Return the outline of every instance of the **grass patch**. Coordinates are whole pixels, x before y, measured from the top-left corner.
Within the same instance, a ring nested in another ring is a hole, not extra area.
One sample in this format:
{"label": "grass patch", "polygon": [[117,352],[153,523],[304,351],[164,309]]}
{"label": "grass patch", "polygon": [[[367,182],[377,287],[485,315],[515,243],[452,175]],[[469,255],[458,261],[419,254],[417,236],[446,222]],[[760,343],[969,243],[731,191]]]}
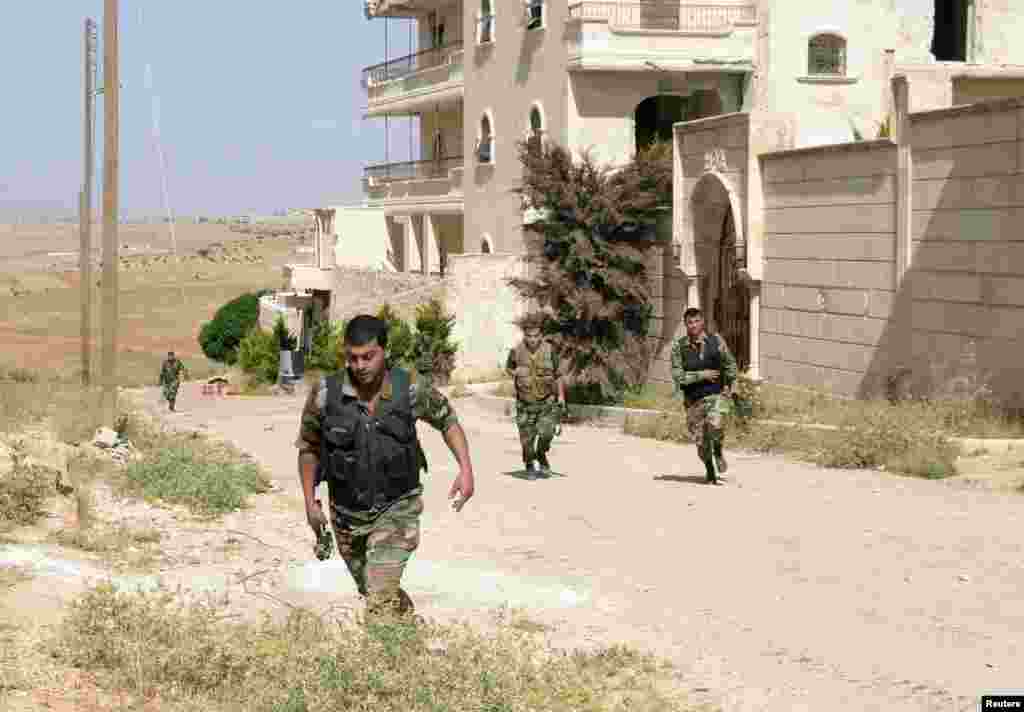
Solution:
{"label": "grass patch", "polygon": [[220,457],[212,449],[192,447],[184,443],[180,443],[144,456],[142,460],[129,464],[123,475],[129,492],[140,495],[146,499],[185,505],[195,514],[202,516],[215,516],[240,509],[245,506],[247,495],[268,492],[270,482],[254,463],[234,461],[230,458]]}
{"label": "grass patch", "polygon": [[104,685],[128,690],[137,702],[159,696],[161,705],[191,705],[194,709],[272,712],[326,710],[432,711],[487,710],[493,712],[518,710],[589,711],[628,709],[651,712],[686,709],[682,701],[668,692],[669,667],[623,647],[565,654],[550,651],[531,637],[507,626],[486,637],[464,626],[415,625],[394,621],[373,621],[364,627],[328,621],[309,612],[296,610],[283,622],[242,623],[225,620],[223,602],[181,604],[168,592],[126,594],[104,584],[74,601],[49,649],[60,662],[96,672]]}

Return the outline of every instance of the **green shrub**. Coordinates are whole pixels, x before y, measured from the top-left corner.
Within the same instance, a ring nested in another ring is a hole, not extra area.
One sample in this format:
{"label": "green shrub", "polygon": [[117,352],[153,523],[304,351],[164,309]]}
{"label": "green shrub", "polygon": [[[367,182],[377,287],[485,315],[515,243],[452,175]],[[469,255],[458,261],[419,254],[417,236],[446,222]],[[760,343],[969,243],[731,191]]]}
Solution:
{"label": "green shrub", "polygon": [[427,302],[416,307],[416,336],[411,356],[419,369],[425,370],[428,362],[432,371],[442,385],[448,382],[455,367],[455,355],[458,350],[458,345],[451,337],[455,322],[455,316],[446,312],[444,305],[435,297]]}
{"label": "green shrub", "polygon": [[238,349],[242,340],[258,322],[259,312],[259,295],[252,293],[246,293],[225,304],[217,310],[212,321],[203,324],[199,336],[199,342],[204,354],[209,358],[230,365],[236,362]]}
{"label": "green shrub", "polygon": [[326,319],[317,323],[314,328],[309,356],[306,362],[308,371],[318,370],[326,372],[333,372],[341,368],[343,356],[343,336],[346,322],[332,322]]}
{"label": "green shrub", "polygon": [[278,314],[274,324],[272,333],[280,351],[294,351],[297,347],[297,337],[287,327],[283,315]]}
{"label": "green shrub", "polygon": [[384,304],[375,315],[389,324],[388,343],[386,350],[386,357],[389,364],[397,366],[409,367],[413,354],[414,334],[411,326],[404,320],[388,305]]}
{"label": "green shrub", "polygon": [[279,344],[275,335],[256,326],[245,337],[241,342],[238,349],[238,365],[247,373],[255,377],[259,382],[272,383],[277,381],[279,371],[280,357]]}

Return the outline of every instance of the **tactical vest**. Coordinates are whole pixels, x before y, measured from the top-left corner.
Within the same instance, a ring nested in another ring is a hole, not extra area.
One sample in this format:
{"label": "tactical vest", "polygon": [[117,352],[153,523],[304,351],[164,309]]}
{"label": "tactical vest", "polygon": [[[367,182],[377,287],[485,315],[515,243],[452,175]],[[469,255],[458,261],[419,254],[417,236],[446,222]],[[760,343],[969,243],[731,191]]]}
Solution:
{"label": "tactical vest", "polygon": [[356,511],[381,511],[420,484],[420,469],[426,469],[426,462],[418,441],[410,399],[410,374],[403,369],[395,368],[388,373],[392,387],[392,400],[378,399],[375,416],[362,411],[356,397],[344,394],[342,387],[345,371],[326,378],[327,394],[321,417],[322,427],[321,463],[323,478],[328,481],[332,500],[342,507]]}
{"label": "tactical vest", "polygon": [[557,395],[556,390],[558,375],[555,368],[553,347],[549,342],[543,341],[535,352],[531,353],[523,342],[518,345],[514,353],[516,366],[515,373],[515,387],[518,400],[528,403],[540,402]]}
{"label": "tactical vest", "polygon": [[[718,336],[708,334],[705,338],[703,358],[687,345],[685,351],[685,360],[684,369],[688,371],[709,370],[721,370],[722,362]],[[694,383],[684,387],[685,398],[689,402],[695,401],[710,395],[721,393],[722,389],[721,378],[716,382],[702,381]]]}

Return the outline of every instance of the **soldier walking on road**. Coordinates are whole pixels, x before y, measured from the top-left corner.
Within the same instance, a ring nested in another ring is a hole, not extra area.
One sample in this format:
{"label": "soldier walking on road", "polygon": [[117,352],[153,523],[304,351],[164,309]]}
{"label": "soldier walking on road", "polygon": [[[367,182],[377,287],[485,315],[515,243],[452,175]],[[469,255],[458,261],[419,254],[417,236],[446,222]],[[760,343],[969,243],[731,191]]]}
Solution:
{"label": "soldier walking on road", "polygon": [[671,372],[676,388],[684,393],[688,430],[697,447],[700,458],[705,463],[707,482],[720,485],[720,474],[726,472],[728,466],[722,451],[724,417],[731,412],[731,389],[738,375],[737,363],[721,335],[707,334],[702,313],[699,309],[689,308],[684,314],[687,335],[674,343],[671,353]]}
{"label": "soldier walking on road", "polygon": [[297,441],[299,473],[305,499],[307,522],[319,538],[328,520],[314,494],[318,468],[329,489],[329,515],[339,551],[367,605],[367,614],[412,615],[414,604],[400,585],[404,568],[420,542],[420,519],[423,507],[420,471],[427,467],[414,424],[421,419],[440,431],[459,464],[459,471],[448,493],[456,512],[474,495],[474,478],[466,436],[448,400],[425,379],[398,367],[388,369],[385,363],[388,323],[371,315],[360,315],[348,322],[343,339],[347,366],[312,388],[304,407]]}
{"label": "soldier walking on road", "polygon": [[534,460],[538,463],[542,474],[549,475],[551,470],[547,455],[566,409],[565,386],[559,374],[559,357],[552,344],[542,338],[540,316],[528,316],[521,322],[524,338],[509,354],[506,364],[506,370],[514,379],[516,402],[516,422],[520,437],[524,465],[530,474],[534,473]]}
{"label": "soldier walking on road", "polygon": [[162,389],[162,398],[167,401],[170,412],[175,412],[175,404],[182,376],[188,377],[187,370],[182,362],[177,359],[173,351],[169,351],[166,359],[162,364],[159,382]]}

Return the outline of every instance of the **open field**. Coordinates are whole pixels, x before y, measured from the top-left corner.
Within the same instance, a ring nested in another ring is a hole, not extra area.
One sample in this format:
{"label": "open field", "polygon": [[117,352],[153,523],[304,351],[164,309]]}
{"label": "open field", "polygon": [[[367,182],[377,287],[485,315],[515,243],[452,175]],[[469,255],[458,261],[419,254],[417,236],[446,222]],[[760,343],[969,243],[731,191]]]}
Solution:
{"label": "open field", "polygon": [[[237,233],[222,225],[175,225],[180,263],[173,260],[167,226],[124,225],[119,227],[121,265],[119,272],[119,380],[124,386],[154,382],[163,356],[172,349],[181,355],[195,378],[217,370],[203,355],[197,341],[199,329],[223,303],[246,291],[280,286],[282,264],[309,261],[309,255],[296,253],[303,241],[297,237],[259,237]],[[60,370],[73,374],[80,368],[80,281],[77,269],[79,235],[73,226],[6,226],[0,226],[0,338],[6,343],[2,360],[5,365]],[[101,278],[98,249],[94,256],[93,319],[94,369],[98,368],[101,292],[96,286]],[[99,245],[101,225],[94,228],[94,244]]]}

